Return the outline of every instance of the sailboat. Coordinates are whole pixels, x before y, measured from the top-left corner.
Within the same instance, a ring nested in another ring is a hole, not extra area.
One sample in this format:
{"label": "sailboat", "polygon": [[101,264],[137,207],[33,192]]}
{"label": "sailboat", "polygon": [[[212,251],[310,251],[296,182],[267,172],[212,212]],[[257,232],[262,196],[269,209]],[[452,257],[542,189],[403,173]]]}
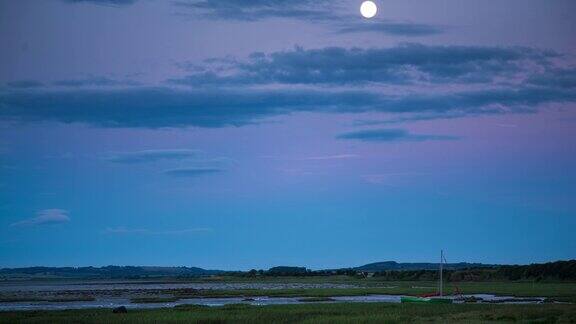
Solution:
{"label": "sailboat", "polygon": [[439,269],[439,289],[438,294],[435,294],[436,297],[425,297],[405,296],[401,297],[401,303],[423,303],[444,304],[450,304],[454,301],[450,298],[444,298],[443,291],[443,265],[445,260],[443,250],[441,250]]}

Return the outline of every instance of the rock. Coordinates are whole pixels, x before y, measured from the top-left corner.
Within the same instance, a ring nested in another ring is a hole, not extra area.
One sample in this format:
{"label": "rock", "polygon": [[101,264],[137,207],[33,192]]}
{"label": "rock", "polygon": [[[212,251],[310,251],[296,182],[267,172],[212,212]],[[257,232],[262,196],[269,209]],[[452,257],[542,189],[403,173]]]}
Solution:
{"label": "rock", "polygon": [[474,296],[465,296],[454,299],[457,301],[465,303],[475,303],[482,302],[483,300],[482,298]]}
{"label": "rock", "polygon": [[121,306],[113,309],[113,313],[119,314],[120,313],[126,313],[128,312],[126,307],[125,306]]}

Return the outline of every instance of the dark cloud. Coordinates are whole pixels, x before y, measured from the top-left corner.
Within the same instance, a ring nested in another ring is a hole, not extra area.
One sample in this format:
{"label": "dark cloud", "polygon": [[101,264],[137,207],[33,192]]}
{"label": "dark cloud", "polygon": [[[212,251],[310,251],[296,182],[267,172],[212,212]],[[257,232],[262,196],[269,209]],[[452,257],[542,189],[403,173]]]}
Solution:
{"label": "dark cloud", "polygon": [[43,87],[44,85],[42,82],[34,80],[20,80],[18,81],[9,82],[8,81],[7,86],[13,88],[19,88],[23,89],[30,88],[34,88]]}
{"label": "dark cloud", "polygon": [[568,89],[576,89],[576,68],[553,68],[542,73],[531,76],[527,81],[529,83],[540,86],[552,87]]}
{"label": "dark cloud", "polygon": [[506,88],[459,92],[443,95],[418,95],[406,97],[402,100],[397,101],[394,111],[399,112],[462,112],[468,114],[504,113],[533,112],[538,105],[549,103],[563,103],[576,101],[576,92],[553,88],[519,87],[521,88]]}
{"label": "dark cloud", "polygon": [[[380,112],[413,114],[405,118],[427,119],[461,117],[482,114],[535,112],[543,104],[575,102],[574,70],[555,65],[560,55],[556,53],[528,48],[473,47],[467,46],[433,46],[408,44],[391,48],[369,49],[332,47],[312,50],[298,49],[268,54],[254,52],[247,61],[213,59],[206,62],[205,66],[194,66],[189,77],[169,81],[171,87],[124,86],[92,87],[93,83],[80,82],[75,86],[62,87],[10,88],[0,89],[0,118],[13,121],[55,121],[67,123],[83,123],[104,127],[154,128],[169,127],[215,127],[240,126],[257,123],[266,118],[300,112],[347,113]],[[442,87],[444,92],[426,91],[426,87],[449,82],[453,87]],[[390,84],[404,90],[383,90]],[[483,89],[477,86],[482,81]]]}
{"label": "dark cloud", "polygon": [[351,140],[356,140],[366,142],[391,142],[410,141],[415,142],[445,140],[455,140],[460,138],[453,136],[439,135],[412,134],[403,129],[374,129],[370,130],[364,130],[346,133],[337,136],[338,139]]}
{"label": "dark cloud", "polygon": [[305,20],[331,20],[335,18],[332,10],[332,1],[322,0],[272,0],[268,1],[258,0],[202,0],[192,1],[173,1],[174,5],[206,18],[215,19],[250,21],[262,20],[272,18],[289,18]]}
{"label": "dark cloud", "polygon": [[358,22],[340,28],[337,33],[356,33],[365,32],[382,33],[391,35],[411,37],[431,36],[444,33],[446,29],[438,26],[423,24],[403,22],[393,22],[385,21],[367,22],[364,21]]}
{"label": "dark cloud", "polygon": [[[365,126],[386,125],[399,124],[409,122],[428,121],[440,119],[451,119],[469,117],[474,116],[474,113],[456,112],[451,113],[430,113],[404,114],[400,114],[396,117],[384,120],[357,120],[354,122],[354,126]],[[491,111],[484,111],[483,114],[495,113],[496,114],[500,112],[496,110]]]}
{"label": "dark cloud", "polygon": [[117,80],[105,77],[93,77],[84,79],[79,79],[59,80],[52,83],[57,86],[74,87],[104,86],[134,86],[139,84],[135,81],[127,80]]}
{"label": "dark cloud", "polygon": [[184,90],[140,87],[128,89],[104,89],[55,91],[16,91],[0,94],[0,118],[17,121],[57,121],[67,123],[80,122],[105,127],[143,127],[150,128],[194,126],[207,127],[241,126],[253,123],[263,118],[302,111],[349,111],[366,110],[369,106],[377,103],[378,95],[357,91],[346,91],[340,92],[305,90],[232,90],[216,89]]}
{"label": "dark cloud", "polygon": [[175,89],[139,87],[126,89],[58,90],[49,91],[23,90],[0,93],[0,119],[16,121],[55,121],[67,123],[84,123],[104,127],[139,127],[150,128],[195,126],[206,127],[240,126],[259,122],[264,118],[300,112],[341,113],[386,112],[400,113],[475,114],[535,111],[539,105],[550,103],[576,102],[576,92],[571,89],[527,87],[464,91],[452,93],[389,95],[367,90],[346,91],[338,90],[257,90],[248,88],[235,90],[220,89],[180,90]]}
{"label": "dark cloud", "polygon": [[154,162],[162,160],[180,160],[199,157],[202,153],[200,150],[180,149],[165,149],[163,150],[147,150],[132,152],[117,153],[105,159],[111,162],[128,164],[141,163]]}
{"label": "dark cloud", "polygon": [[[116,86],[135,86],[140,84],[136,81],[128,80],[118,80],[105,77],[90,77],[83,79],[76,79],[60,80],[52,82],[51,84],[56,86],[69,87],[79,87],[102,86],[107,86],[111,87]],[[27,89],[30,88],[38,88],[48,86],[44,83],[36,80],[20,80],[6,83],[7,86],[11,88]]]}
{"label": "dark cloud", "polygon": [[180,6],[184,6],[192,8],[198,8],[214,10],[241,9],[264,8],[285,8],[315,5],[323,5],[332,2],[327,0],[181,0],[179,1],[173,1],[174,4]]}
{"label": "dark cloud", "polygon": [[535,66],[548,66],[550,59],[557,57],[556,53],[529,48],[511,47],[441,46],[430,46],[418,44],[405,44],[391,48],[375,48],[371,49],[331,47],[307,50],[299,48],[290,51],[274,52],[267,55],[262,53],[253,53],[246,62],[228,60],[215,67],[210,65],[184,78],[170,80],[174,83],[195,86],[281,83],[286,84],[366,84],[372,83],[393,84],[409,84],[418,82],[439,83],[486,83],[502,77],[510,78],[516,74],[529,72]]}
{"label": "dark cloud", "polygon": [[223,169],[212,167],[187,167],[185,168],[181,168],[171,169],[163,171],[163,173],[171,176],[178,177],[195,177],[212,174],[220,173],[226,171]]}
{"label": "dark cloud", "polygon": [[149,163],[161,161],[178,161],[185,162],[188,166],[181,168],[170,169],[162,172],[164,174],[176,177],[193,177],[218,173],[223,172],[229,169],[233,166],[235,161],[224,157],[208,158],[204,152],[199,150],[181,149],[158,149],[156,150],[147,150],[131,152],[117,153],[105,159],[111,162],[131,165],[141,163]]}
{"label": "dark cloud", "polygon": [[71,3],[90,3],[99,5],[114,6],[124,6],[131,5],[137,2],[139,0],[63,0],[64,2]]}

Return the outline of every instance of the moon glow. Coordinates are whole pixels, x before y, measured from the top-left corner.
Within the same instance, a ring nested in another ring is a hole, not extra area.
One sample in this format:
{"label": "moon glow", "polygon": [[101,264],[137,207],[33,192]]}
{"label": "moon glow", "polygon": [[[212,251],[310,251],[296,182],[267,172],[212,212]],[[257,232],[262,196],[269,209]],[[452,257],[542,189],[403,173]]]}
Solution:
{"label": "moon glow", "polygon": [[370,18],[374,17],[377,13],[378,8],[377,8],[376,4],[372,1],[365,1],[361,4],[360,8],[360,12],[362,16],[366,18]]}

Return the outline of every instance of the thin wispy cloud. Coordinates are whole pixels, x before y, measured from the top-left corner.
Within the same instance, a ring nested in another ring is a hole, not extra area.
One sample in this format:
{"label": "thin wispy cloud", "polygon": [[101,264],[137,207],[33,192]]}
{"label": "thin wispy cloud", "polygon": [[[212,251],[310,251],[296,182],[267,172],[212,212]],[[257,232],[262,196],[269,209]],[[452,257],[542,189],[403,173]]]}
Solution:
{"label": "thin wispy cloud", "polygon": [[195,166],[191,167],[188,167],[169,169],[162,172],[164,174],[175,177],[186,178],[193,178],[202,176],[206,175],[215,174],[221,173],[225,171],[225,169],[214,167],[210,167]]}
{"label": "thin wispy cloud", "polygon": [[27,219],[11,224],[11,226],[18,227],[32,227],[49,225],[60,224],[66,223],[70,221],[69,213],[67,210],[59,209],[45,209],[37,212],[36,216],[31,218]]}
{"label": "thin wispy cloud", "polygon": [[360,155],[354,154],[327,154],[325,155],[317,155],[301,157],[297,157],[275,156],[260,156],[260,158],[267,159],[279,160],[298,161],[308,161],[341,160],[360,158]]}
{"label": "thin wispy cloud", "polygon": [[431,36],[441,34],[446,32],[446,28],[432,25],[415,23],[405,22],[381,21],[377,21],[375,22],[367,23],[367,22],[348,24],[338,30],[338,33],[359,33],[363,32],[380,33],[398,36],[413,37]]}
{"label": "thin wispy cloud", "polygon": [[210,157],[204,152],[200,150],[186,149],[155,149],[153,150],[145,150],[130,152],[115,153],[103,158],[107,161],[118,164],[134,165],[135,164],[150,164],[158,162],[164,162],[163,164],[171,163],[175,167],[161,171],[161,173],[169,176],[181,178],[191,178],[220,173],[227,171],[236,164],[236,160],[225,157]]}
{"label": "thin wispy cloud", "polygon": [[118,7],[128,6],[136,3],[139,0],[62,0],[66,3],[77,4],[82,3],[86,3],[105,6]]}
{"label": "thin wispy cloud", "polygon": [[189,235],[214,232],[211,228],[193,228],[173,230],[153,230],[138,228],[131,228],[120,227],[116,228],[107,228],[103,233],[107,234],[120,235],[152,235]]}
{"label": "thin wispy cloud", "polygon": [[419,23],[405,22],[396,22],[388,20],[376,19],[370,22],[355,15],[351,15],[341,6],[346,5],[346,1],[308,0],[293,0],[289,1],[281,0],[271,1],[221,0],[217,1],[205,0],[181,0],[172,2],[181,15],[193,15],[196,19],[225,20],[248,22],[254,22],[275,19],[286,19],[324,25],[337,33],[351,33],[374,32],[397,36],[413,37],[434,35],[442,33],[446,30],[441,27]]}
{"label": "thin wispy cloud", "polygon": [[495,126],[506,128],[516,128],[519,126],[516,124],[508,124],[502,123],[498,123],[494,125],[497,125]]}
{"label": "thin wispy cloud", "polygon": [[316,161],[331,160],[335,160],[352,159],[360,157],[359,155],[353,154],[335,154],[337,155],[332,155],[316,156],[306,157],[297,159],[297,160],[306,161]]}
{"label": "thin wispy cloud", "polygon": [[391,182],[396,179],[399,178],[411,177],[424,175],[424,173],[414,172],[397,172],[395,173],[391,173],[371,174],[361,175],[361,179],[370,184],[386,184],[390,185]]}
{"label": "thin wispy cloud", "polygon": [[165,160],[181,160],[193,158],[198,158],[202,156],[203,152],[199,150],[183,149],[157,149],[155,150],[146,150],[130,152],[117,153],[105,158],[107,161],[124,164],[130,164],[154,162]]}
{"label": "thin wispy cloud", "polygon": [[[367,119],[363,120],[358,120],[354,121],[353,126],[365,126],[388,125],[399,124],[411,122],[430,121],[440,119],[449,119],[469,117],[474,117],[475,113],[457,112],[452,113],[428,113],[406,114],[400,115],[396,117],[383,120],[374,119],[372,120]],[[496,110],[492,111],[487,110],[481,114],[499,114],[505,112]]]}
{"label": "thin wispy cloud", "polygon": [[456,136],[421,134],[413,134],[403,129],[372,129],[368,130],[364,130],[346,133],[337,136],[338,139],[349,140],[356,140],[366,142],[401,142],[405,141],[414,142],[432,141],[455,140],[460,138]]}
{"label": "thin wispy cloud", "polygon": [[183,14],[190,14],[200,18],[243,21],[257,21],[275,18],[282,18],[312,21],[319,21],[332,20],[335,18],[334,7],[335,1],[319,0],[274,0],[270,1],[254,0],[220,0],[216,1],[208,0],[180,0],[171,2],[178,8],[181,9]]}
{"label": "thin wispy cloud", "polygon": [[9,86],[7,87],[24,89],[32,88],[36,88],[43,87],[45,83],[35,80],[18,80],[20,81],[15,81],[9,82],[5,85]]}
{"label": "thin wispy cloud", "polygon": [[106,77],[88,77],[90,78],[78,79],[71,79],[54,81],[52,84],[57,86],[68,87],[92,87],[90,86],[99,87],[125,86],[135,86],[141,84],[137,82],[130,80],[119,80]]}

